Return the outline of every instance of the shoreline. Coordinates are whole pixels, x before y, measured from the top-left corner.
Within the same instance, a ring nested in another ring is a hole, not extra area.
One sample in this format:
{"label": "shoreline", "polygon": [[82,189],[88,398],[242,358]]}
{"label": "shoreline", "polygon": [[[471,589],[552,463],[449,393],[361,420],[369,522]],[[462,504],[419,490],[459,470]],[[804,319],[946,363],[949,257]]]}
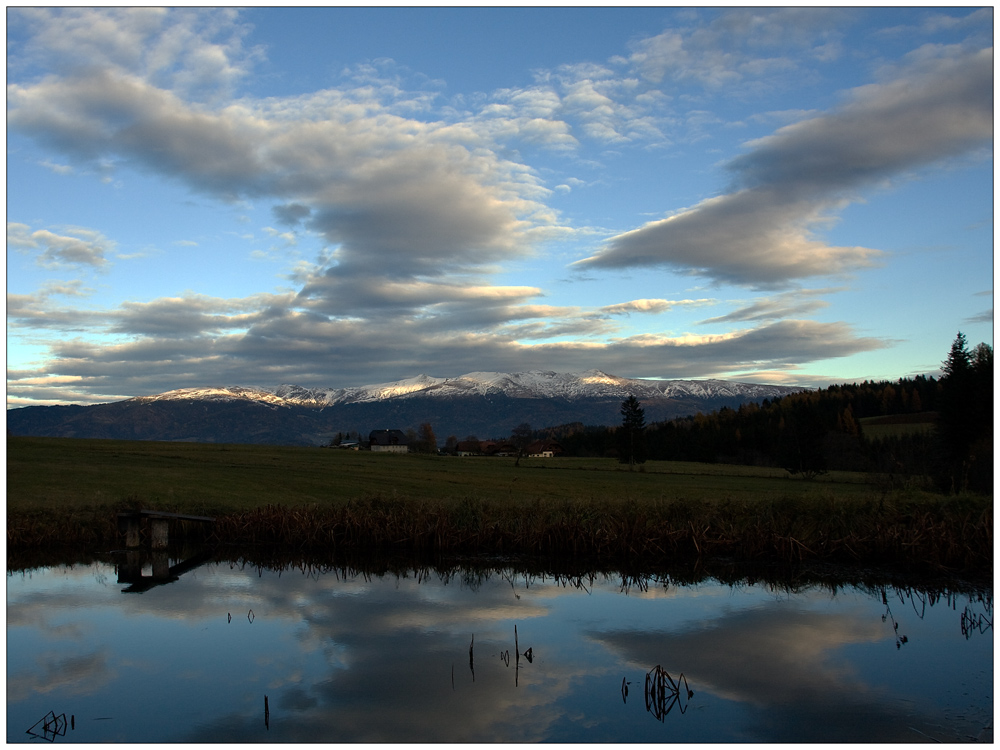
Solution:
{"label": "shoreline", "polygon": [[[570,561],[590,560],[622,569],[655,570],[692,560],[725,558],[740,564],[783,564],[824,563],[858,566],[903,566],[919,572],[992,578],[993,536],[992,499],[944,498],[937,500],[855,500],[806,505],[789,499],[697,503],[683,500],[652,502],[579,500],[556,503],[533,502],[513,503],[469,499],[453,502],[418,500],[378,495],[333,506],[268,505],[218,516],[209,531],[179,522],[170,539],[255,551],[266,556],[329,556],[367,554],[419,559],[507,556]],[[107,551],[124,546],[117,527],[117,512],[132,509],[121,504],[114,508],[77,508],[71,512],[7,510],[8,557],[58,548]]]}

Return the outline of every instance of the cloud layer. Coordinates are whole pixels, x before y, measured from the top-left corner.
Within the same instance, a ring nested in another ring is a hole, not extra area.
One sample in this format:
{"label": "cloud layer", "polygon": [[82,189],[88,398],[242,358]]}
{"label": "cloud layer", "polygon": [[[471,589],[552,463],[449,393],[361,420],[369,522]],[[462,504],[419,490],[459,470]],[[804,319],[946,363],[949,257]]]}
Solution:
{"label": "cloud layer", "polygon": [[[840,287],[799,290],[804,279],[845,278],[888,260],[877,247],[831,245],[822,235],[844,207],[927,166],[988,149],[992,135],[992,50],[966,45],[918,47],[896,66],[883,65],[876,82],[849,91],[827,112],[784,113],[797,121],[745,144],[745,153],[723,163],[729,191],[627,231],[606,231],[569,220],[556,209],[557,197],[590,188],[602,159],[696,142],[722,121],[709,108],[714,96],[742,96],[784,85],[843,55],[840,27],[849,20],[843,11],[725,11],[636,38],[617,56],[536,70],[531,84],[452,96],[387,59],[347,67],[329,88],[280,97],[254,97],[247,85],[268,50],[250,43],[255,31],[234,10],[38,9],[11,11],[7,125],[51,155],[40,166],[53,175],[137,173],[168,180],[216,206],[263,205],[273,225],[259,230],[296,252],[283,287],[230,298],[181,288],[163,297],[81,305],[99,285],[63,278],[8,295],[8,331],[50,352],[37,367],[17,367],[7,375],[12,402],[105,400],[203,383],[361,384],[424,373],[453,376],[472,370],[603,369],[627,376],[699,377],[758,372],[790,379],[806,364],[891,346],[889,336],[862,335],[848,322],[810,319]],[[570,261],[589,253],[570,267],[590,273],[657,267],[678,278],[699,277],[768,294],[678,326],[671,316],[725,303],[696,293],[628,292],[590,304],[551,302],[552,290],[521,270],[556,255]],[[7,246],[48,272],[103,274],[121,258],[111,227],[43,226],[12,215]],[[215,252],[200,242],[180,240],[174,244]],[[545,152],[544,169],[525,154]]]}

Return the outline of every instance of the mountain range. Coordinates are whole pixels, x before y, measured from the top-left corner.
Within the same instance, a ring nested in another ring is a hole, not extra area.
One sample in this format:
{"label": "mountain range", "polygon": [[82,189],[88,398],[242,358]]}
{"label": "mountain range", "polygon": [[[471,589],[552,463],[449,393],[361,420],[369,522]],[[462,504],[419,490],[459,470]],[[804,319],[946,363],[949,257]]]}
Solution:
{"label": "mountain range", "polygon": [[421,423],[430,423],[441,443],[446,436],[507,437],[516,426],[526,422],[537,428],[580,422],[587,425],[618,425],[621,402],[632,394],[641,401],[647,423],[783,396],[803,388],[708,380],[667,380],[627,379],[594,370],[581,373],[538,371],[509,373],[475,372],[450,379],[420,375],[395,382],[347,388],[306,388],[298,385],[191,387],[99,405],[31,406],[7,410],[8,435],[299,445],[324,445],[339,432],[356,432],[365,437],[373,429],[416,429]]}

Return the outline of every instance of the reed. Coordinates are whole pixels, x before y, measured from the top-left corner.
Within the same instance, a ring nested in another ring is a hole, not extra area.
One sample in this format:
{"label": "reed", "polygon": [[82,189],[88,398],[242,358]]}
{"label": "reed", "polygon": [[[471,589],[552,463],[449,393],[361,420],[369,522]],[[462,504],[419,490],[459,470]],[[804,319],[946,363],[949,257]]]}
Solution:
{"label": "reed", "polygon": [[[506,503],[468,498],[456,504],[377,495],[334,506],[281,506],[272,504],[218,517],[209,541],[236,547],[303,555],[358,551],[422,557],[519,555],[537,558],[566,558],[600,560],[623,566],[655,567],[698,558],[721,557],[750,562],[777,561],[792,563],[811,561],[870,564],[894,563],[982,574],[992,570],[992,507],[966,502],[880,504],[874,500],[849,504],[832,501],[809,508],[788,500],[760,503],[728,501],[708,504],[681,501],[653,503],[596,501]],[[39,529],[39,518],[30,523],[8,526],[8,544],[14,548],[52,536],[54,529]],[[94,541],[110,529],[96,520],[86,531],[86,541]],[[68,543],[80,525],[66,524],[59,530]]]}
{"label": "reed", "polygon": [[[813,503],[809,508],[788,499],[769,502],[723,501],[714,503],[678,501],[646,502],[583,500],[572,502],[502,502],[467,498],[455,504],[377,495],[332,506],[284,506],[271,504],[218,517],[208,541],[241,547],[268,548],[298,554],[359,550],[428,556],[516,555],[602,559],[625,565],[656,565],[700,557],[725,557],[748,561],[800,562],[810,560],[872,564],[901,563],[976,572],[992,571],[992,507],[988,504],[958,501],[882,503],[871,501]],[[43,511],[8,514],[7,542],[10,549],[50,546],[114,546],[118,534],[113,512],[95,510],[60,514]],[[171,538],[185,538],[180,529]]]}

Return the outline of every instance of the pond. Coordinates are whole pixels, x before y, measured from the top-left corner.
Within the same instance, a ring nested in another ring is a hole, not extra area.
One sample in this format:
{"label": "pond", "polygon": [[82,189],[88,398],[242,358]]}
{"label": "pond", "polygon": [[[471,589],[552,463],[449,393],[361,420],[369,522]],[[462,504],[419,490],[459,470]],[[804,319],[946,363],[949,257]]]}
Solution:
{"label": "pond", "polygon": [[677,579],[665,575],[634,579],[612,574],[577,577],[525,573],[502,564],[484,570],[415,568],[379,575],[351,569],[253,565],[212,560],[182,567],[173,559],[169,577],[159,579],[148,561],[131,570],[122,561],[52,566],[7,574],[7,742],[847,742],[992,741],[993,689],[992,591],[962,587],[926,589],[876,584],[845,585]]}

